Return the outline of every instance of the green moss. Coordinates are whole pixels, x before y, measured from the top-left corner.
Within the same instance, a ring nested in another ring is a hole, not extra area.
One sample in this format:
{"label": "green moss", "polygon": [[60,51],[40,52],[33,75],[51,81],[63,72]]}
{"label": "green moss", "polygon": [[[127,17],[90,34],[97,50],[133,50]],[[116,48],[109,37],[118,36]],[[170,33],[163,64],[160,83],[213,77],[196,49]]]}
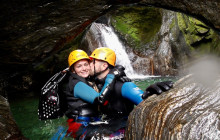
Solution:
{"label": "green moss", "polygon": [[112,14],[112,24],[116,30],[120,32],[123,36],[126,36],[126,38],[129,44],[133,45],[130,47],[137,48],[141,47],[141,45],[145,44],[151,41],[155,35],[159,30],[161,25],[161,15],[159,9],[154,8],[150,7],[139,7],[131,6],[133,7],[123,6],[118,9],[116,13]]}
{"label": "green moss", "polygon": [[173,18],[172,22],[169,27],[170,29],[174,28],[175,24],[175,20]]}
{"label": "green moss", "polygon": [[213,41],[211,48],[210,49],[211,53],[214,53],[218,55],[219,57],[220,55],[220,36],[216,33],[214,32],[212,36],[213,40],[212,43]]}
{"label": "green moss", "polygon": [[219,47],[220,41],[218,36],[215,32],[200,21],[192,17],[190,17],[181,13],[177,13],[177,17],[178,25],[180,29],[184,35],[185,40],[188,46],[190,46],[191,51],[194,52],[199,52],[199,54],[210,53],[220,54]]}

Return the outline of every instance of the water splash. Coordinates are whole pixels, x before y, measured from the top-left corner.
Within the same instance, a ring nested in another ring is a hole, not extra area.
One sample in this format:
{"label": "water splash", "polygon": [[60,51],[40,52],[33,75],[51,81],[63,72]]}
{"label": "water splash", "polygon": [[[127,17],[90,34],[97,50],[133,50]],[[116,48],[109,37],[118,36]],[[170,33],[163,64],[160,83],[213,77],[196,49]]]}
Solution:
{"label": "water splash", "polygon": [[153,76],[137,74],[134,70],[131,64],[128,53],[127,53],[125,48],[122,42],[121,42],[111,26],[106,26],[105,24],[97,23],[93,23],[91,27],[91,30],[96,34],[94,35],[99,35],[99,36],[95,38],[99,41],[98,46],[99,47],[106,47],[110,48],[115,51],[117,57],[116,58],[116,65],[121,65],[125,67],[125,72],[129,78],[130,77],[132,79],[145,79],[151,77],[156,77],[154,76]]}

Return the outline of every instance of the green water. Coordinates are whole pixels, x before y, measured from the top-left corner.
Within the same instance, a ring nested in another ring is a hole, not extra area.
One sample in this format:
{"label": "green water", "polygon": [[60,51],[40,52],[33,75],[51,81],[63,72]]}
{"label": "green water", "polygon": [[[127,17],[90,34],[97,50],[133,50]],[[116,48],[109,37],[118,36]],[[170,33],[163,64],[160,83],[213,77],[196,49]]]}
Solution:
{"label": "green water", "polygon": [[143,79],[135,80],[133,81],[138,87],[144,91],[147,87],[157,82],[167,81],[171,81],[175,82],[178,78],[179,77],[149,77],[151,78]]}
{"label": "green water", "polygon": [[37,115],[38,101],[38,97],[26,97],[26,98],[11,102],[10,105],[13,116],[16,121],[17,124],[25,137],[30,139],[33,140],[44,140],[51,139],[54,134],[56,133],[58,126],[62,125],[65,126],[65,121],[66,123],[67,118],[64,117],[62,118],[46,121],[41,121],[39,120]]}
{"label": "green water", "polygon": [[[22,99],[18,99],[10,102],[10,105],[13,116],[16,121],[17,124],[25,137],[30,139],[31,140],[46,140],[51,139],[53,135],[57,132],[59,126],[61,126],[67,128],[66,123],[67,118],[65,117],[64,117],[57,119],[46,121],[41,121],[39,120],[37,115],[38,101],[38,97],[26,97]],[[150,85],[156,82],[164,81],[169,80],[176,81],[177,78],[171,77],[153,77],[155,78],[150,78],[142,80],[135,80],[133,81],[137,86],[143,90],[144,90]]]}

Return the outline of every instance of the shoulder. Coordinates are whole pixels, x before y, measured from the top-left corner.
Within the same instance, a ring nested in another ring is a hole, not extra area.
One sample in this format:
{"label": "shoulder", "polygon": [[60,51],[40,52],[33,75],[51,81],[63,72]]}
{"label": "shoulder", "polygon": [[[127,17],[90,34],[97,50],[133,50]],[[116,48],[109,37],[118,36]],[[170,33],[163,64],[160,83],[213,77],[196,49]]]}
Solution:
{"label": "shoulder", "polygon": [[70,74],[69,79],[68,86],[71,88],[75,87],[75,85],[79,82],[81,81],[77,78],[75,78],[74,74]]}
{"label": "shoulder", "polygon": [[122,85],[122,89],[127,90],[134,90],[132,89],[136,90],[140,90],[137,86],[137,85],[132,82],[126,82]]}
{"label": "shoulder", "polygon": [[115,86],[115,90],[116,89],[129,88],[131,88],[129,87],[136,85],[132,82],[123,82],[119,80],[116,80]]}

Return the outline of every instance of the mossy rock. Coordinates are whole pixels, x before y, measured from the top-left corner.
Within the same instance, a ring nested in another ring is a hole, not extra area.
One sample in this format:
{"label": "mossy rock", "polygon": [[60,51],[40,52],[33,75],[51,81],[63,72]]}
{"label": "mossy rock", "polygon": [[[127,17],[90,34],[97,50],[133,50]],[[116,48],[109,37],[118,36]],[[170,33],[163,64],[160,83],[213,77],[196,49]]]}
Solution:
{"label": "mossy rock", "polygon": [[192,52],[197,54],[198,55],[204,54],[207,53],[213,53],[219,55],[220,55],[220,40],[219,36],[216,32],[206,25],[200,21],[194,18],[181,13],[177,13],[177,22],[180,29],[184,35],[185,40],[187,44],[188,45],[189,45]]}
{"label": "mossy rock", "polygon": [[119,32],[127,42],[131,48],[135,49],[136,50],[141,50],[144,44],[146,44],[152,41],[156,34],[159,30],[161,25],[162,16],[160,12],[160,9],[151,7],[147,7],[133,6],[132,7],[126,6],[122,6],[112,14],[111,19],[111,23],[117,32]]}

